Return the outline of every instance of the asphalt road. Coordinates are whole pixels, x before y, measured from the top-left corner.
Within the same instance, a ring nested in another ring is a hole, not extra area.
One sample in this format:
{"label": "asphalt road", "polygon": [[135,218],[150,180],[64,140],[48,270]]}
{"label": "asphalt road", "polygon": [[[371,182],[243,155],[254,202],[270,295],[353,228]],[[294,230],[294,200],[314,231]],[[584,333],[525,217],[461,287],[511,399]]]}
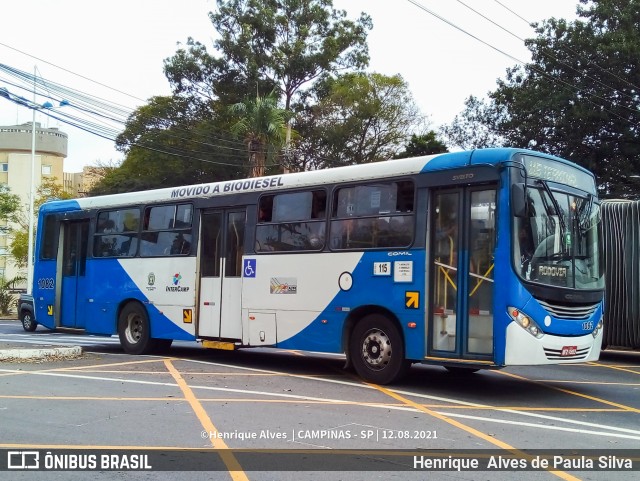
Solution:
{"label": "asphalt road", "polygon": [[[545,367],[512,367],[499,371],[484,371],[469,375],[455,375],[440,367],[417,365],[401,383],[385,387],[366,384],[342,368],[343,357],[306,352],[259,349],[231,352],[204,350],[196,344],[178,342],[163,356],[132,356],[123,354],[117,339],[52,332],[40,328],[34,333],[25,333],[17,321],[0,321],[0,349],[55,345],[81,345],[85,352],[79,359],[26,362],[0,362],[0,449],[45,453],[73,453],[75,449],[90,449],[96,452],[151,453],[155,464],[173,472],[108,470],[86,471],[22,471],[0,472],[0,478],[16,480],[132,479],[337,480],[382,479],[513,480],[546,479],[637,480],[640,458],[640,353],[605,352],[599,362]],[[430,470],[412,457],[384,458],[400,450],[444,450],[441,459],[455,452],[474,459],[476,449],[479,457],[499,464],[486,471]],[[517,461],[525,450],[540,450],[560,456],[549,469],[524,470],[517,465],[498,470],[515,452]],[[179,457],[169,462],[157,456],[169,457],[175,448],[192,452],[209,448],[251,451],[219,451],[216,470],[200,471],[196,459]],[[357,454],[354,466],[341,458],[343,448]],[[282,457],[282,450],[303,450],[292,459]],[[634,470],[628,470],[624,464],[629,457],[635,459]],[[305,452],[310,449],[322,450],[322,458]],[[257,449],[276,451],[272,453],[255,453]],[[597,469],[613,465],[616,471]]]}

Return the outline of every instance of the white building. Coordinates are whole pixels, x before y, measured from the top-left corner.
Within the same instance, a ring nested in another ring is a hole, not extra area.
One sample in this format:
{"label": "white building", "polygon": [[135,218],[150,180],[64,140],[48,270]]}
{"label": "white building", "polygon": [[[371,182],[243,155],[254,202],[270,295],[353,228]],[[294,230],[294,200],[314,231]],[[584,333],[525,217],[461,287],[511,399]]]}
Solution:
{"label": "white building", "polygon": [[[19,195],[28,212],[31,177],[32,151],[32,122],[24,124],[0,127],[0,184],[7,185],[10,189],[11,193]],[[36,121],[35,154],[35,189],[41,184],[43,178],[50,177],[55,178],[57,183],[64,186],[65,176],[63,172],[64,160],[67,156],[68,136],[57,128],[44,128]],[[8,255],[8,249],[10,242],[6,222],[0,219],[0,276],[10,280],[20,273],[26,277],[26,269],[23,273],[17,269]]]}

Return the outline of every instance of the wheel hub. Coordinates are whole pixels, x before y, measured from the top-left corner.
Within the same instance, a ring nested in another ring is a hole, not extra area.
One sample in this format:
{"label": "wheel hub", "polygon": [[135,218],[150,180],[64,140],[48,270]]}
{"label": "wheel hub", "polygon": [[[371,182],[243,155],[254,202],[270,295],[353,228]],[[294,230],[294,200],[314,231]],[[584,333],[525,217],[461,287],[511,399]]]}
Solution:
{"label": "wheel hub", "polygon": [[372,330],[365,336],[362,347],[362,352],[363,358],[370,368],[380,370],[384,368],[390,361],[392,352],[390,339],[388,337],[382,330]]}
{"label": "wheel hub", "polygon": [[127,327],[125,332],[128,342],[134,344],[138,342],[141,338],[142,334],[142,324],[137,316],[131,316],[127,321]]}

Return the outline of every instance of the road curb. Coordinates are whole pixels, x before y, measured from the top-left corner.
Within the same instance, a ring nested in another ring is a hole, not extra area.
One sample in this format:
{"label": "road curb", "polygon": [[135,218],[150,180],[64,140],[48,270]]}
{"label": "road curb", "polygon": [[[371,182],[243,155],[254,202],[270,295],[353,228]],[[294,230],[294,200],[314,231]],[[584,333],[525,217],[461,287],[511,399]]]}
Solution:
{"label": "road curb", "polygon": [[5,360],[29,360],[51,358],[61,359],[79,357],[82,353],[82,348],[79,346],[74,346],[72,347],[59,347],[51,348],[29,349],[12,349],[0,350],[0,361]]}

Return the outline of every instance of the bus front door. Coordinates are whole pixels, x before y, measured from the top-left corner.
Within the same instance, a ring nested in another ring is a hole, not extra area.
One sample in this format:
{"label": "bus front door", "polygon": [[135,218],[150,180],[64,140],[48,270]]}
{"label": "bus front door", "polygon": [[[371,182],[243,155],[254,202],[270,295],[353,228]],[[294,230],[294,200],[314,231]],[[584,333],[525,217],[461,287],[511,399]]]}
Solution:
{"label": "bus front door", "polygon": [[242,259],[244,243],[244,229],[247,213],[243,210],[216,210],[204,211],[201,216],[199,261],[200,277],[198,322],[196,332],[198,337],[225,340],[242,340],[241,308],[242,278]]}
{"label": "bus front door", "polygon": [[89,220],[67,221],[61,224],[62,267],[61,272],[60,313],[59,327],[77,328],[82,329],[86,324],[86,311],[88,295],[86,292],[87,284],[85,280],[89,226]]}
{"label": "bus front door", "polygon": [[493,359],[493,286],[494,252],[496,236],[496,188],[484,186],[435,191],[432,197],[430,224],[431,265],[430,288],[431,307],[428,312],[427,358],[464,360],[488,363]]}

